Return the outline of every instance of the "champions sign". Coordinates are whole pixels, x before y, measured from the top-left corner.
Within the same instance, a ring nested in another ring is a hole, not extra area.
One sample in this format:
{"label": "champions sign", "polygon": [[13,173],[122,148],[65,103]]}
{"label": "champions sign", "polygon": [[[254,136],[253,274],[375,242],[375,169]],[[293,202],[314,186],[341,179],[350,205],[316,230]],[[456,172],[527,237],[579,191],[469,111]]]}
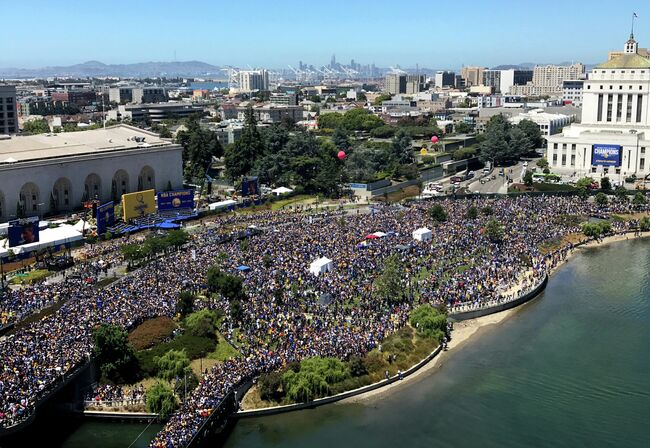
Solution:
{"label": "champions sign", "polygon": [[194,209],[194,190],[188,190],[182,190],[163,192],[158,192],[157,199],[158,210],[161,211],[179,209]]}
{"label": "champions sign", "polygon": [[122,200],[123,218],[125,222],[127,222],[132,219],[154,213],[156,212],[155,190],[151,189],[149,190],[141,191],[122,195]]}
{"label": "champions sign", "polygon": [[619,167],[621,164],[622,147],[619,145],[596,144],[592,146],[592,165],[597,165]]}

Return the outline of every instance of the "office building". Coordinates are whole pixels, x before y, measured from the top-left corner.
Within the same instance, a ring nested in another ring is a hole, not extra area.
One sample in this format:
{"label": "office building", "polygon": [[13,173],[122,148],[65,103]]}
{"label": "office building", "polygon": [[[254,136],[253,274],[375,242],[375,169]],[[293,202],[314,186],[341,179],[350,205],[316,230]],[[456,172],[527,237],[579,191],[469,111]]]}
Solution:
{"label": "office building", "polygon": [[173,102],[167,103],[139,104],[119,105],[116,110],[111,110],[107,112],[107,119],[120,121],[125,120],[136,122],[158,123],[168,119],[177,119],[188,118],[196,114],[200,114],[204,111],[202,107],[185,103]]}
{"label": "office building", "polygon": [[165,190],[170,184],[173,189],[182,188],[182,146],[160,138],[157,134],[127,125],[119,125],[101,129],[64,133],[14,137],[0,141],[0,221],[6,221],[17,217],[17,203],[26,216],[41,216],[47,212],[56,213],[80,208],[83,201],[96,198],[103,202],[118,199],[121,194],[146,189]]}
{"label": "office building", "polygon": [[298,106],[298,98],[297,94],[293,93],[272,93],[270,97],[270,103],[279,105],[294,106]]}
{"label": "office building", "polygon": [[487,69],[483,71],[483,75],[482,84],[493,89],[494,92],[501,92],[501,76],[502,70],[493,70]]}
{"label": "office building", "polygon": [[424,90],[425,79],[424,75],[407,75],[406,80],[405,90],[403,93],[410,95],[414,95]]}
{"label": "office building", "polygon": [[536,109],[519,114],[508,119],[514,126],[524,120],[528,120],[533,122],[539,126],[542,136],[548,136],[556,134],[575,120],[575,116],[570,115],[546,113],[543,109]]}
{"label": "office building", "polygon": [[461,76],[463,79],[466,87],[477,86],[483,84],[483,74],[486,69],[483,67],[463,67],[461,70]]}
{"label": "office building", "polygon": [[554,65],[540,66],[536,66],[533,71],[533,80],[525,85],[515,84],[510,88],[509,93],[525,96],[558,95],[562,94],[562,88],[564,80],[572,80],[584,78],[585,66],[579,63],[568,66],[558,66]]}
{"label": "office building", "polygon": [[455,87],[456,81],[456,76],[454,72],[446,71],[438,71],[434,77],[434,83],[435,87],[440,88],[444,88]]}
{"label": "office building", "polygon": [[[260,123],[279,123],[288,120],[296,123],[303,120],[304,107],[300,106],[287,106],[269,104],[265,105],[256,105],[251,107],[256,120]],[[242,103],[237,109],[238,113],[238,120],[244,121],[246,112],[250,106],[250,105]]]}
{"label": "office building", "polygon": [[16,134],[18,131],[18,126],[16,104],[16,90],[15,86],[4,85],[0,85],[0,135],[7,135]]}
{"label": "office building", "polygon": [[69,89],[64,91],[53,92],[51,95],[51,99],[53,103],[71,104],[79,107],[83,107],[91,105],[96,102],[97,98],[95,91],[87,89]]}
{"label": "office building", "polygon": [[595,67],[584,82],[582,98],[582,112],[581,123],[565,127],[562,133],[547,137],[547,158],[553,171],[561,173],[573,174],[577,177],[588,175],[594,177],[608,176],[614,180],[619,181],[634,174],[640,178],[650,174],[650,70],[650,59],[639,54],[637,43],[632,35],[625,44],[623,54]]}
{"label": "office building", "polygon": [[565,80],[563,83],[563,90],[562,99],[565,104],[572,104],[578,107],[582,107],[582,101],[584,84],[584,80]]}
{"label": "office building", "polygon": [[269,90],[269,79],[268,70],[260,70],[239,71],[240,92],[245,92],[264,91]]}
{"label": "office building", "polygon": [[168,100],[168,95],[165,88],[156,86],[123,86],[121,87],[117,87],[109,88],[109,101],[121,104],[140,104],[164,102]]}
{"label": "office building", "polygon": [[386,75],[385,82],[385,90],[389,93],[393,95],[406,93],[407,75],[403,73],[391,73]]}

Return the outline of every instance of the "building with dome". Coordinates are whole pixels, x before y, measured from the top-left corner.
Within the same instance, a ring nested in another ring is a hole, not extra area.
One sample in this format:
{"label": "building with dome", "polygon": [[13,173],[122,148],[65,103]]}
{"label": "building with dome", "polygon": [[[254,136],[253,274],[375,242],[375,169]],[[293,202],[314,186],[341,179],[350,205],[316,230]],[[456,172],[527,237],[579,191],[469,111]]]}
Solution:
{"label": "building with dome", "polygon": [[615,181],[620,181],[633,174],[640,178],[650,175],[650,59],[640,54],[638,45],[632,33],[621,54],[597,66],[588,74],[588,78],[584,83],[582,120],[563,129],[561,133],[546,137],[547,143],[546,157],[553,172],[578,178],[587,176],[598,178],[606,176]]}

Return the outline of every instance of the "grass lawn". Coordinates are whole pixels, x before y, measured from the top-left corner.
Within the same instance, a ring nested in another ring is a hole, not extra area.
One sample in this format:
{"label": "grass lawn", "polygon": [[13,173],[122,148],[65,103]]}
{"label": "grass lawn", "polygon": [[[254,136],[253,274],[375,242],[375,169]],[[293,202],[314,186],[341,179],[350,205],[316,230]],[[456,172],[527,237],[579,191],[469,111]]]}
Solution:
{"label": "grass lawn", "polygon": [[231,345],[230,345],[220,333],[217,333],[218,339],[218,343],[214,351],[206,356],[209,358],[218,361],[224,361],[233,358],[239,357],[240,353]]}
{"label": "grass lawn", "polygon": [[43,280],[49,276],[53,274],[53,272],[46,270],[34,270],[24,274],[20,274],[20,276],[15,276],[10,280],[10,284],[31,284]]}
{"label": "grass lawn", "polygon": [[284,200],[280,200],[275,202],[271,204],[271,210],[280,210],[287,206],[294,205],[300,205],[297,203],[305,202],[305,204],[309,204],[314,202],[317,200],[317,196],[309,195],[298,195]]}

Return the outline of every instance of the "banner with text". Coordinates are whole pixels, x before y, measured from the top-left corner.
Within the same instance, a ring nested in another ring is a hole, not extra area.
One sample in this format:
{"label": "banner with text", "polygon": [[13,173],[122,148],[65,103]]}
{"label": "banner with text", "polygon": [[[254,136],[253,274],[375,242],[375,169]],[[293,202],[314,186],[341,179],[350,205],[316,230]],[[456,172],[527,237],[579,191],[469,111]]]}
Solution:
{"label": "banner with text", "polygon": [[157,198],[158,212],[162,211],[178,209],[194,209],[194,190],[189,189],[187,190],[181,190],[162,192],[158,192]]}
{"label": "banner with text", "polygon": [[592,165],[596,166],[598,165],[618,167],[621,166],[622,148],[620,145],[601,144],[594,144],[592,147]]}
{"label": "banner with text", "polygon": [[101,205],[97,207],[97,213],[96,217],[97,227],[97,234],[100,235],[106,233],[108,227],[112,226],[114,223],[114,202],[112,201]]}
{"label": "banner with text", "polygon": [[150,214],[155,213],[156,209],[155,194],[155,189],[135,192],[122,195],[122,200],[123,218],[125,222],[127,222],[132,219]]}

